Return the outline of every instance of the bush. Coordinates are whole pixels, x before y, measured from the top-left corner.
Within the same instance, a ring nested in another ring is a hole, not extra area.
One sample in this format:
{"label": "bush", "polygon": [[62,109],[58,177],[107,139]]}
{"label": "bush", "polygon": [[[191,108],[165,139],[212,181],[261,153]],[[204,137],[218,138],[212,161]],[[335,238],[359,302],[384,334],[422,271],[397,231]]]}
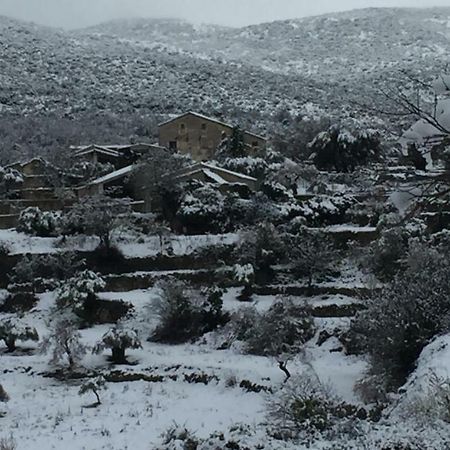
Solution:
{"label": "bush", "polygon": [[94,272],[86,270],[80,273],[66,281],[62,282],[57,291],[56,298],[57,307],[61,309],[70,308],[78,315],[82,317],[87,307],[87,302],[95,300],[95,293],[104,288],[105,284],[104,280]]}
{"label": "bush", "polygon": [[64,253],[48,254],[41,255],[35,254],[28,254],[23,256],[13,269],[10,278],[11,282],[19,284],[28,283],[33,283],[38,279],[46,279],[65,280],[75,275],[84,266],[84,261],[78,259],[75,253],[69,252]]}
{"label": "bush", "polygon": [[186,428],[181,428],[176,425],[169,428],[162,436],[162,443],[163,447],[160,447],[160,450],[171,450],[175,449],[186,450],[197,450],[201,441],[190,431]]}
{"label": "bush", "polygon": [[367,255],[366,260],[363,264],[367,266],[376,276],[382,280],[392,280],[401,270],[406,258],[408,250],[408,243],[410,235],[406,229],[402,227],[397,227],[388,229],[382,231],[379,239],[372,244]]}
{"label": "bush", "polygon": [[101,402],[99,394],[99,391],[106,389],[105,380],[103,376],[99,376],[93,380],[89,380],[80,386],[79,395],[83,395],[88,392],[92,392],[96,398],[96,403],[92,405],[93,407],[100,406]]}
{"label": "bush", "polygon": [[14,318],[8,318],[0,321],[0,339],[4,341],[6,345],[9,352],[13,352],[16,348],[16,341],[19,340],[23,341],[28,340],[37,341],[39,340],[39,336],[35,328],[30,326],[26,323],[20,319]]}
{"label": "bush", "polygon": [[[278,356],[284,353],[294,354],[300,350],[304,343],[313,337],[315,333],[315,327],[310,308],[304,304],[300,305],[295,305],[290,299],[276,301],[267,312],[259,314],[254,318],[253,323],[244,334],[246,352],[252,354],[266,356]],[[239,328],[243,328],[241,323]]]}
{"label": "bush", "polygon": [[61,220],[61,215],[59,212],[49,211],[42,211],[36,207],[29,207],[21,212],[18,219],[17,230],[25,233],[42,237],[48,237],[57,236]]}
{"label": "bush", "polygon": [[285,253],[284,250],[284,243],[273,224],[266,222],[262,222],[253,229],[243,234],[241,242],[237,250],[239,261],[244,269],[249,264],[253,265],[254,275],[254,281],[258,284],[266,284],[272,281],[275,275],[273,266],[280,262]]}
{"label": "bush", "polygon": [[185,284],[177,281],[167,281],[160,284],[160,295],[158,307],[160,319],[160,324],[152,335],[152,340],[174,344],[194,340],[206,333],[212,331],[218,327],[225,324],[229,319],[228,314],[222,311],[222,299],[223,291],[214,288],[204,291],[198,296],[189,291]]}
{"label": "bush", "polygon": [[346,130],[342,130],[337,127],[332,127],[327,131],[319,133],[309,146],[314,155],[314,162],[317,168],[321,170],[335,170],[339,172],[353,172],[357,166],[361,166],[379,160],[381,156],[381,144],[378,135],[373,132],[365,131],[353,134]]}
{"label": "bush", "polygon": [[63,319],[55,322],[52,326],[50,333],[42,342],[40,349],[42,353],[46,353],[52,349],[52,358],[50,362],[53,364],[60,364],[65,360],[67,361],[69,370],[74,369],[81,361],[84,356],[87,352],[87,348],[81,341],[81,335],[72,323]]}
{"label": "bush", "polygon": [[94,347],[93,352],[96,353],[101,353],[106,348],[111,349],[112,353],[112,361],[117,364],[127,364],[125,353],[128,348],[135,349],[142,348],[141,342],[138,337],[137,333],[133,330],[126,329],[121,326],[116,326],[104,334],[98,344]]}
{"label": "bush", "polygon": [[306,228],[302,228],[297,235],[284,235],[284,246],[287,250],[288,260],[291,267],[291,271],[296,278],[306,278],[309,288],[315,280],[331,275],[336,271],[335,265],[337,265],[338,254],[325,234],[314,230],[310,230]]}
{"label": "bush", "polygon": [[281,391],[269,400],[269,414],[272,433],[280,438],[296,438],[302,441],[311,443],[322,436],[328,438],[333,438],[337,434],[337,429],[347,422],[351,423],[358,419],[363,421],[369,417],[366,409],[343,402],[335,396],[323,385],[316,379],[306,373],[292,381]]}
{"label": "bush", "polygon": [[404,383],[409,374],[415,369],[416,361],[422,350],[436,335],[447,330],[450,313],[450,284],[447,277],[450,272],[450,257],[440,249],[430,249],[427,244],[418,244],[411,248],[408,254],[407,269],[398,276],[376,296],[369,302],[367,310],[359,313],[351,324],[351,336],[371,357],[371,367],[370,374],[389,390],[395,389]]}

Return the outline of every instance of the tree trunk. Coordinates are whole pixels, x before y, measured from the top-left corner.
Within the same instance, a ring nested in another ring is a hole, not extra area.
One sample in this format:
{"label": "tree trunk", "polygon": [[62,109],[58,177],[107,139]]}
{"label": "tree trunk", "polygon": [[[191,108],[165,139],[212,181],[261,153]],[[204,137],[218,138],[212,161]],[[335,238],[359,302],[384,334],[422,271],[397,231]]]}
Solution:
{"label": "tree trunk", "polygon": [[100,398],[98,392],[94,389],[93,388],[93,392],[97,399],[97,406],[101,404]]}
{"label": "tree trunk", "polygon": [[16,349],[15,340],[16,342],[15,338],[11,338],[11,337],[9,338],[5,338],[4,340],[8,350],[8,352],[14,352]]}
{"label": "tree trunk", "polygon": [[285,383],[291,376],[291,375],[287,368],[287,363],[280,360],[278,364],[280,369],[285,373],[286,377],[284,381]]}
{"label": "tree trunk", "polygon": [[113,348],[112,349],[112,360],[114,363],[121,364],[126,363],[125,354],[125,348],[115,347]]}

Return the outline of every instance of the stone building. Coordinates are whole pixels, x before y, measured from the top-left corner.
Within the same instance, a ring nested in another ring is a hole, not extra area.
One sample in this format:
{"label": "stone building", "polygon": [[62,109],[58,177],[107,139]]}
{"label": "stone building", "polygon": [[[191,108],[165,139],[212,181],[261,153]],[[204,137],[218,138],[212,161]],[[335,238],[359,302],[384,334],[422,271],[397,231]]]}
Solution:
{"label": "stone building", "polygon": [[[200,162],[209,160],[213,158],[217,148],[224,138],[232,136],[233,126],[209,117],[193,112],[188,112],[159,125],[159,145],[178,152],[185,154],[190,154],[193,159]],[[266,145],[266,139],[250,132],[244,131],[243,136],[244,143],[250,155],[256,153]]]}

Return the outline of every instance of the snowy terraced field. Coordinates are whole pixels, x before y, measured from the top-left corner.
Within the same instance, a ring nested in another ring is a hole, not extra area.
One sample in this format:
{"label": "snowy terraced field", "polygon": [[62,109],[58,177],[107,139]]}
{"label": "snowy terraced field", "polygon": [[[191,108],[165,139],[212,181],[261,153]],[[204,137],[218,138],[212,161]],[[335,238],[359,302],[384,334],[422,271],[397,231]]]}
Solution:
{"label": "snowy terraced field", "polygon": [[[266,406],[271,394],[264,392],[248,392],[238,385],[243,379],[275,390],[282,389],[284,376],[271,358],[243,355],[237,349],[215,350],[208,336],[201,343],[170,346],[143,341],[143,349],[130,351],[130,366],[112,366],[105,355],[87,355],[83,362],[86,371],[108,374],[114,369],[130,374],[143,374],[148,376],[163,377],[163,381],[108,382],[106,391],[101,393],[102,403],[98,408],[85,408],[95,399],[88,396],[79,397],[78,392],[81,382],[74,380],[68,382],[44,377],[49,368],[48,356],[37,354],[32,344],[26,351],[17,350],[15,354],[1,353],[2,383],[12,398],[7,407],[7,414],[2,420],[1,436],[13,436],[20,449],[33,450],[37,448],[54,449],[157,449],[162,433],[175,424],[195,431],[197,436],[206,438],[213,432],[244,424],[256,433],[266,418]],[[303,354],[289,364],[294,376],[313,370],[325,384],[330,384],[341,397],[348,401],[357,401],[351,388],[366,366],[363,360],[330,352],[332,342],[319,349],[312,341]],[[134,304],[138,313],[145,314],[145,308],[156,294],[151,289],[124,293],[102,293],[101,297],[107,299],[122,298]],[[53,293],[40,294],[40,301],[32,313],[33,323],[43,337],[46,333],[46,319],[54,299]],[[102,325],[81,331],[83,342],[91,347],[109,327]],[[212,379],[207,384],[186,381],[185,377],[193,374],[205,374]],[[236,309],[237,303],[231,290],[225,297],[225,308]],[[259,298],[256,305],[264,309],[269,306],[271,298]],[[147,311],[148,322],[138,324],[150,332],[152,320]]]}

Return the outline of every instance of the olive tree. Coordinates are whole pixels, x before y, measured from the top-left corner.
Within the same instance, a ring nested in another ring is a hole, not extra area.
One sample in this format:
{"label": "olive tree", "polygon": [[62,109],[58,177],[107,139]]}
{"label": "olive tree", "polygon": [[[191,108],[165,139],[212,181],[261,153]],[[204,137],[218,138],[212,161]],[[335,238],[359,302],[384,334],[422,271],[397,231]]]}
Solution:
{"label": "olive tree", "polygon": [[38,341],[39,339],[39,335],[35,328],[29,325],[21,319],[17,318],[8,318],[0,321],[0,339],[4,341],[6,345],[9,352],[12,352],[16,350],[16,340],[27,341],[25,340]]}

